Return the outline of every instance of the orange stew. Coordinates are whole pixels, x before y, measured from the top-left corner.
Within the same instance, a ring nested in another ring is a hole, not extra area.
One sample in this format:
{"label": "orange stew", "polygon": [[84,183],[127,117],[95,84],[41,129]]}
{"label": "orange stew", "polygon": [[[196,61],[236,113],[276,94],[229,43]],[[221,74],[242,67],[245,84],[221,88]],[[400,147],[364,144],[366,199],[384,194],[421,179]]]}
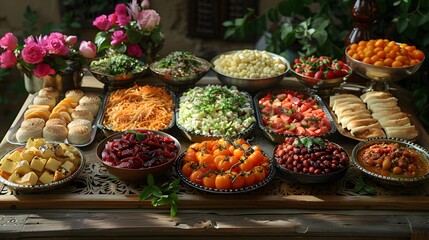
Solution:
{"label": "orange stew", "polygon": [[358,154],[358,161],[360,165],[369,171],[385,176],[399,178],[411,178],[424,175],[428,170],[428,166],[426,162],[419,153],[412,149],[401,146],[397,143],[386,143],[382,142],[382,143],[371,145],[360,150]]}

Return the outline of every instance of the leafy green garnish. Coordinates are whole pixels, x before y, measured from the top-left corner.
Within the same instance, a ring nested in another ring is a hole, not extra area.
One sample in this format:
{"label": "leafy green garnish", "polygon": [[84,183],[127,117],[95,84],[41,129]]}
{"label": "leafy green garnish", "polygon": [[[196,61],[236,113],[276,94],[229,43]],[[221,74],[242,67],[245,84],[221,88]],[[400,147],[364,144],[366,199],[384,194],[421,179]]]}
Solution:
{"label": "leafy green garnish", "polygon": [[151,204],[155,207],[166,205],[170,205],[170,217],[175,217],[178,211],[179,199],[177,194],[180,189],[180,179],[178,178],[171,182],[167,182],[163,183],[160,187],[155,184],[154,176],[150,173],[147,177],[147,183],[148,185],[143,188],[141,192],[139,197],[140,201],[145,200],[152,196],[151,200]]}
{"label": "leafy green garnish", "polygon": [[366,184],[362,177],[360,177],[356,183],[354,189],[353,187],[353,192],[358,193],[363,191],[364,192],[371,195],[375,194],[375,188],[372,186]]}
{"label": "leafy green garnish", "polygon": [[301,146],[305,146],[306,148],[310,148],[314,145],[318,145],[322,147],[324,147],[326,144],[324,140],[320,138],[302,137],[298,137],[295,141],[295,145],[299,147]]}
{"label": "leafy green garnish", "polygon": [[134,58],[128,56],[124,54],[119,53],[115,53],[105,57],[91,62],[90,67],[92,71],[98,72],[113,76],[127,74],[138,73],[143,71],[147,69],[147,65]]}

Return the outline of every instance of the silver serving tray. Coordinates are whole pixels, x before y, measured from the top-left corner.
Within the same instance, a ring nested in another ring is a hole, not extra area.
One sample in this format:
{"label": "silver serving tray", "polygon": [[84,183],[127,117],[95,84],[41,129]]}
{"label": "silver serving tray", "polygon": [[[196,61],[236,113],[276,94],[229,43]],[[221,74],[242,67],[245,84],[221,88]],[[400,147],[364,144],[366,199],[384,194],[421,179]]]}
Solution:
{"label": "silver serving tray", "polygon": [[[176,115],[176,124],[181,133],[189,140],[193,142],[200,142],[208,140],[214,140],[226,137],[226,135],[213,135],[199,134],[188,130],[178,123],[178,120],[180,116],[180,107],[179,109],[180,100],[178,100],[176,106],[175,117]],[[227,137],[234,138],[248,138],[255,128],[256,128],[257,121],[257,120],[253,123],[246,129],[242,132],[235,135],[231,135]],[[256,111],[252,103],[252,99],[250,94],[248,92],[242,91],[240,91],[248,96],[250,105],[253,111],[254,114]],[[180,99],[180,96],[177,98]]]}
{"label": "silver serving tray", "polygon": [[[17,141],[16,137],[16,133],[24,119],[24,111],[17,122],[12,126],[11,127],[6,137],[7,141],[12,144],[17,145],[24,145],[27,143],[25,142],[21,142]],[[101,109],[101,103],[99,109],[98,114],[95,118],[92,123],[90,140],[86,143],[80,144],[73,144],[74,146],[79,147],[83,147],[87,146],[93,142],[95,138],[97,131],[97,122],[98,122],[101,115],[102,110]],[[35,97],[39,94],[37,93],[33,95],[31,101],[27,104],[23,106],[26,110],[30,104],[33,104],[34,97]],[[98,93],[92,92],[93,91],[83,89],[84,93],[89,93],[98,95]],[[64,142],[69,144],[67,138]]]}
{"label": "silver serving tray", "polygon": [[276,133],[264,126],[262,117],[258,102],[264,96],[269,93],[278,93],[285,90],[292,91],[304,94],[306,97],[310,97],[316,99],[320,107],[328,118],[329,117],[331,130],[319,136],[312,136],[315,137],[325,137],[334,133],[335,133],[336,129],[332,115],[323,101],[318,95],[307,92],[297,90],[289,89],[270,89],[268,90],[261,91],[256,94],[254,98],[254,107],[256,110],[257,121],[260,128],[263,132],[266,138],[275,143],[282,143],[286,137],[293,136],[300,136],[297,134],[288,134]]}
{"label": "silver serving tray", "polygon": [[[117,132],[121,132],[129,130],[134,130],[132,129],[128,129],[121,131],[117,131],[108,126],[107,126],[103,123],[105,114],[105,110],[107,103],[109,97],[111,93],[112,92],[119,89],[115,89],[115,90],[107,92],[104,96],[102,103],[100,107],[100,115],[97,121],[97,126],[104,132],[105,136],[109,136]],[[170,130],[175,124],[175,112],[173,109],[173,113],[172,118],[169,124],[166,128],[160,129],[147,129],[149,130],[162,131],[164,132]],[[166,89],[168,88],[163,88],[172,95],[173,105],[176,106],[176,96],[173,91]],[[159,87],[163,87],[161,86],[156,86]]]}

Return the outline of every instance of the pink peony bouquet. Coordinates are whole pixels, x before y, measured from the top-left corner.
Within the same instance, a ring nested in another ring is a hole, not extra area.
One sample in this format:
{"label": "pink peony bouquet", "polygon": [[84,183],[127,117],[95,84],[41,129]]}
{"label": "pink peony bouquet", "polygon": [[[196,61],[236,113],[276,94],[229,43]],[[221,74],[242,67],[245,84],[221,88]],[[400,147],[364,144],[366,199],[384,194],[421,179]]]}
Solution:
{"label": "pink peony bouquet", "polygon": [[7,32],[0,40],[0,47],[4,50],[0,56],[0,68],[13,68],[18,64],[23,68],[31,72],[36,76],[42,78],[48,75],[53,75],[61,71],[64,71],[72,63],[82,65],[86,60],[95,58],[96,54],[96,48],[95,44],[89,41],[82,41],[78,50],[74,47],[77,41],[77,36],[68,36],[58,32],[54,32],[47,35],[42,35],[37,37],[31,36],[27,37],[24,41],[24,45],[22,46],[18,44],[18,39],[13,33]]}
{"label": "pink peony bouquet", "polygon": [[145,61],[147,63],[153,61],[152,57],[161,49],[164,40],[164,36],[160,31],[160,16],[155,10],[149,9],[149,0],[144,0],[138,5],[137,0],[133,0],[132,2],[127,4],[121,3],[116,5],[114,13],[107,15],[104,14],[99,16],[93,21],[93,25],[102,31],[97,33],[94,41],[98,48],[98,52],[104,52],[108,49]]}

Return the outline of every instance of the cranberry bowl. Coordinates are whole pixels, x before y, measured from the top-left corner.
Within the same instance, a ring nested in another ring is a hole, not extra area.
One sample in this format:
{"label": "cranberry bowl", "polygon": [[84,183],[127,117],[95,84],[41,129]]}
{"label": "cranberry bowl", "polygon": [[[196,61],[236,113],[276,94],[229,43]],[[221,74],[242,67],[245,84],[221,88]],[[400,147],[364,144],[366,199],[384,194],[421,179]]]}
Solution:
{"label": "cranberry bowl", "polygon": [[148,174],[159,175],[168,171],[172,166],[180,153],[181,146],[178,140],[169,134],[160,131],[150,130],[143,130],[140,129],[122,132],[118,132],[106,138],[99,143],[97,147],[96,152],[98,159],[106,168],[109,173],[124,181],[145,181]]}

